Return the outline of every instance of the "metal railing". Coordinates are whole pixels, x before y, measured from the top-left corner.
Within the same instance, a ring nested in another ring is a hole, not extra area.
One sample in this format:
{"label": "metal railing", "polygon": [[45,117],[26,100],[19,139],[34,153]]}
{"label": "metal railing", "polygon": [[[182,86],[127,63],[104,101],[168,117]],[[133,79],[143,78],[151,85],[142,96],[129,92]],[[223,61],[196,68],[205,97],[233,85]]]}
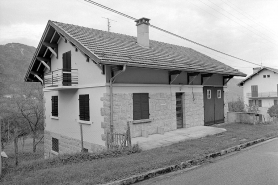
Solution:
{"label": "metal railing", "polygon": [[77,85],[78,83],[78,70],[76,69],[58,69],[45,74],[44,77],[44,86],[47,87],[68,86]]}
{"label": "metal railing", "polygon": [[[278,96],[278,92],[261,92],[263,93],[258,93],[258,96],[255,97],[263,97],[261,98],[268,97],[277,97]],[[251,93],[246,93],[247,97],[249,98],[250,97],[251,99],[252,95]]]}

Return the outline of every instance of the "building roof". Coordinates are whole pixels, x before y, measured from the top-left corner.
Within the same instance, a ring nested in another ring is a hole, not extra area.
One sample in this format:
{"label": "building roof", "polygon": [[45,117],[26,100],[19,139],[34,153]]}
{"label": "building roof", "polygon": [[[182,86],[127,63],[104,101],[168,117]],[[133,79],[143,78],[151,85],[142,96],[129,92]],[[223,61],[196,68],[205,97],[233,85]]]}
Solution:
{"label": "building roof", "polygon": [[252,79],[252,77],[258,74],[262,71],[265,70],[269,70],[273,72],[278,74],[278,69],[276,69],[268,67],[261,67],[258,71],[249,76],[245,79],[241,81],[238,85],[239,86],[243,86],[245,82],[251,79]]}
{"label": "building roof", "polygon": [[39,66],[34,63],[41,63],[35,58],[43,54],[47,56],[47,48],[42,43],[46,41],[55,43],[61,36],[70,41],[70,43],[76,47],[98,64],[115,65],[120,65],[127,64],[127,66],[172,70],[190,71],[194,72],[213,73],[236,76],[245,76],[247,75],[231,67],[208,56],[189,48],[156,41],[150,40],[150,48],[145,48],[138,45],[136,37],[120,34],[98,30],[75,25],[51,21],[48,21],[48,23],[27,73],[25,79],[27,82],[31,71]]}

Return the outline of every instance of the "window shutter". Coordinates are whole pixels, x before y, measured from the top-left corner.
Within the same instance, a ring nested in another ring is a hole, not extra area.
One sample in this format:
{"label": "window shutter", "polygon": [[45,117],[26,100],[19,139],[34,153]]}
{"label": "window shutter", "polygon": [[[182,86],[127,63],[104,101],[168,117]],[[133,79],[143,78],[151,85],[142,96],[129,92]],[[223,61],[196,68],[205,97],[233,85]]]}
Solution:
{"label": "window shutter", "polygon": [[89,102],[89,95],[87,94],[85,95],[79,95],[79,111],[80,115],[79,113],[80,120],[89,121],[90,121],[90,117]]}
{"label": "window shutter", "polygon": [[149,98],[148,93],[134,93],[133,96],[133,119],[136,120],[145,119],[149,119]]}
{"label": "window shutter", "polygon": [[278,100],[274,100],[274,105],[278,105]]}
{"label": "window shutter", "polygon": [[258,100],[258,106],[261,107],[262,107],[262,100]]}
{"label": "window shutter", "polygon": [[58,96],[52,96],[52,100],[51,98],[52,102],[52,116],[58,116]]}
{"label": "window shutter", "polygon": [[249,100],[249,106],[252,106],[253,104],[252,100]]}

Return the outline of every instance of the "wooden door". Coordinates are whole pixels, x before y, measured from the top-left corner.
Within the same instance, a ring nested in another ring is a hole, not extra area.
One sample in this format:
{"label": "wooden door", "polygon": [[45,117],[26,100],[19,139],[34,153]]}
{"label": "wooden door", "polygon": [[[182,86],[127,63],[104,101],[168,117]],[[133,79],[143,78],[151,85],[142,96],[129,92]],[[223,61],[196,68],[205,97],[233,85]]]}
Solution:
{"label": "wooden door", "polygon": [[214,124],[215,109],[214,104],[215,104],[214,99],[214,87],[207,87],[207,86],[203,88],[204,91],[203,96],[204,94],[203,100],[204,98],[204,125],[207,126]]}
{"label": "wooden door", "polygon": [[215,115],[214,120],[214,124],[216,124],[223,123],[224,121],[224,94],[223,87],[214,87],[214,101],[215,99],[214,107],[215,105],[214,109]]}
{"label": "wooden door", "polygon": [[182,101],[183,103],[182,99],[183,93],[176,93],[176,113],[177,125],[177,129],[183,128],[183,108]]}
{"label": "wooden door", "polygon": [[63,54],[63,66],[62,73],[63,73],[62,75],[63,79],[62,84],[65,86],[70,86],[72,84],[71,75],[71,51],[69,51]]}

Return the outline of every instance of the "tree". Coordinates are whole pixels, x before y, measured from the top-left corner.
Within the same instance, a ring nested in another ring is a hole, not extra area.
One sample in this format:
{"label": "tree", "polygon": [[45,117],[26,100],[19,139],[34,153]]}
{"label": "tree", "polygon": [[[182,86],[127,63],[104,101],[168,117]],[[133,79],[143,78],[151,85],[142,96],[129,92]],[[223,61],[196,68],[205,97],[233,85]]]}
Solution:
{"label": "tree", "polygon": [[228,108],[229,112],[245,112],[245,106],[243,100],[242,102],[242,98],[241,100],[239,97],[237,101],[233,101],[228,103]]}
{"label": "tree", "polygon": [[278,105],[273,105],[273,106],[269,108],[267,112],[270,116],[270,117],[274,117],[278,118]]}
{"label": "tree", "polygon": [[[14,103],[12,103],[16,106],[16,110],[19,116],[25,123],[29,129],[29,133],[31,133],[33,140],[33,152],[36,152],[36,147],[39,142],[43,139],[43,135],[40,139],[38,136],[38,132],[39,130],[43,130],[44,124],[44,116],[43,97],[43,93],[41,85],[37,83],[36,85],[32,84],[25,84],[25,85],[22,89],[20,96],[12,98]],[[37,137],[38,141],[36,141]]]}

